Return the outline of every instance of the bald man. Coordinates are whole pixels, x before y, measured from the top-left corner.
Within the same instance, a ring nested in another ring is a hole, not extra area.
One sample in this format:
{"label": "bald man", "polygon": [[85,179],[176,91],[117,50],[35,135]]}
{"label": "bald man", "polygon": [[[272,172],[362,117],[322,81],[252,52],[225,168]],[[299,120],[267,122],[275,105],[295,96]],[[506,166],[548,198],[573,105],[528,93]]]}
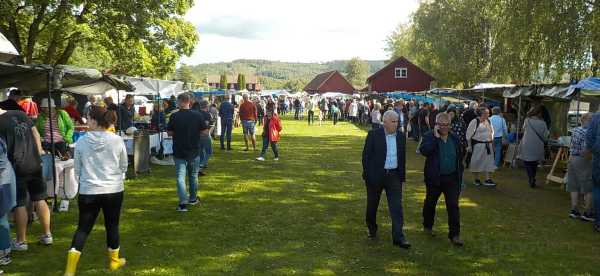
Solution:
{"label": "bald man", "polygon": [[398,129],[398,114],[392,110],[384,112],[383,119],[383,128],[374,129],[368,132],[362,155],[363,179],[366,185],[367,195],[366,222],[370,239],[376,239],[378,227],[376,221],[376,216],[382,191],[385,190],[390,214],[392,222],[392,231],[393,245],[406,249],[409,249],[411,245],[406,240],[403,231],[402,186],[402,184],[405,180],[405,146],[406,142],[405,137]]}

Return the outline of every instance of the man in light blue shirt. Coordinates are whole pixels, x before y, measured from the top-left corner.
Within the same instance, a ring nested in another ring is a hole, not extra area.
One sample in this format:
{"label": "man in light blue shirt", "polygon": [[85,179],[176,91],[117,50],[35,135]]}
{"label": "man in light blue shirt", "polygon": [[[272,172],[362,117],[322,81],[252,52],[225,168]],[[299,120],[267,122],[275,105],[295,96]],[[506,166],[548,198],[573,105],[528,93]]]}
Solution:
{"label": "man in light blue shirt", "polygon": [[502,116],[502,113],[500,107],[494,107],[492,110],[492,116],[490,117],[490,121],[494,129],[494,138],[493,143],[494,147],[495,161],[496,167],[501,168],[502,152],[502,141],[503,137],[508,137],[508,130],[507,125],[505,120]]}
{"label": "man in light blue shirt", "polygon": [[386,131],[386,142],[387,150],[385,164],[383,168],[387,170],[396,169],[398,165],[397,162],[397,157],[396,136],[396,132],[389,134]]}
{"label": "man in light blue shirt", "polygon": [[369,131],[365,143],[362,156],[363,174],[367,190],[367,207],[365,220],[369,231],[369,238],[374,239],[376,238],[378,227],[376,221],[377,211],[382,192],[385,190],[392,223],[392,233],[393,245],[406,249],[410,248],[411,244],[407,242],[403,232],[402,186],[402,184],[405,180],[405,147],[406,141],[404,136],[398,129],[398,114],[392,110],[387,110],[383,116],[383,128],[379,128]]}

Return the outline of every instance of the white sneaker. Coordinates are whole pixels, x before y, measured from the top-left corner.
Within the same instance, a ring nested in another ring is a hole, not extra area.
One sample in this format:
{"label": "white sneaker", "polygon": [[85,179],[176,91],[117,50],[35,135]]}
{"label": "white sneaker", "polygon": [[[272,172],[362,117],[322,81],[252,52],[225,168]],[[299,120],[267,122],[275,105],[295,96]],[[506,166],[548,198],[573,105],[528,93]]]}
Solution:
{"label": "white sneaker", "polygon": [[11,241],[11,246],[12,250],[17,251],[27,251],[28,249],[28,244],[25,242],[17,242],[16,239],[13,239],[12,243]]}
{"label": "white sneaker", "polygon": [[279,160],[279,158],[275,158],[272,160],[277,161]]}
{"label": "white sneaker", "polygon": [[40,237],[40,243],[44,245],[49,245],[53,244],[53,238],[51,234],[47,235],[44,235]]}
{"label": "white sneaker", "polygon": [[258,161],[265,161],[265,158],[261,156],[260,156],[255,159]]}

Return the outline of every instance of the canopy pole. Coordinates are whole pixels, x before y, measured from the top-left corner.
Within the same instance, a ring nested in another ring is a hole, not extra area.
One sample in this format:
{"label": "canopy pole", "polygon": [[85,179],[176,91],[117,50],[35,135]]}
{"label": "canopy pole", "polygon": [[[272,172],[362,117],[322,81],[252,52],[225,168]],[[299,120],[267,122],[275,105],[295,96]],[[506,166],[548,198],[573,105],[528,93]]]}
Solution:
{"label": "canopy pole", "polygon": [[516,129],[516,145],[515,152],[513,155],[512,162],[511,166],[515,167],[515,161],[517,157],[520,143],[520,137],[519,139],[521,120],[521,115],[522,101],[522,97],[523,96],[519,95],[518,108],[517,120]]}
{"label": "canopy pole", "polygon": [[[51,152],[52,158],[51,162],[52,166],[52,179],[54,195],[53,202],[53,212],[59,212],[59,207],[56,186],[57,188],[56,173],[56,165],[55,156],[56,158],[54,139],[54,135],[50,135]],[[54,127],[52,117],[52,110],[51,106],[53,85],[54,69],[55,68],[51,68],[48,72],[47,76],[48,94],[47,93],[48,101],[48,118],[47,118],[49,125],[50,133],[53,133]],[[42,134],[39,135],[43,138]]]}

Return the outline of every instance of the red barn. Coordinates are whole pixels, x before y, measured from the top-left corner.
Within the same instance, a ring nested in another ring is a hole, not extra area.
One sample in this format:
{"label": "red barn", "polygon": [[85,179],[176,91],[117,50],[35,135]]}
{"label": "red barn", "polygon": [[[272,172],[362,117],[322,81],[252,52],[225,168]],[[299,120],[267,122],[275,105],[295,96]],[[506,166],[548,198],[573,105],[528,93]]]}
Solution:
{"label": "red barn", "polygon": [[413,92],[425,91],[430,89],[432,81],[436,79],[417,66],[412,63],[404,57],[400,57],[389,64],[371,76],[367,80],[369,91],[384,92],[404,91]]}
{"label": "red barn", "polygon": [[323,73],[316,76],[303,90],[310,94],[317,93],[321,94],[327,92],[339,92],[343,93],[352,94],[355,90],[353,86],[346,80],[344,76],[337,71],[332,71]]}

